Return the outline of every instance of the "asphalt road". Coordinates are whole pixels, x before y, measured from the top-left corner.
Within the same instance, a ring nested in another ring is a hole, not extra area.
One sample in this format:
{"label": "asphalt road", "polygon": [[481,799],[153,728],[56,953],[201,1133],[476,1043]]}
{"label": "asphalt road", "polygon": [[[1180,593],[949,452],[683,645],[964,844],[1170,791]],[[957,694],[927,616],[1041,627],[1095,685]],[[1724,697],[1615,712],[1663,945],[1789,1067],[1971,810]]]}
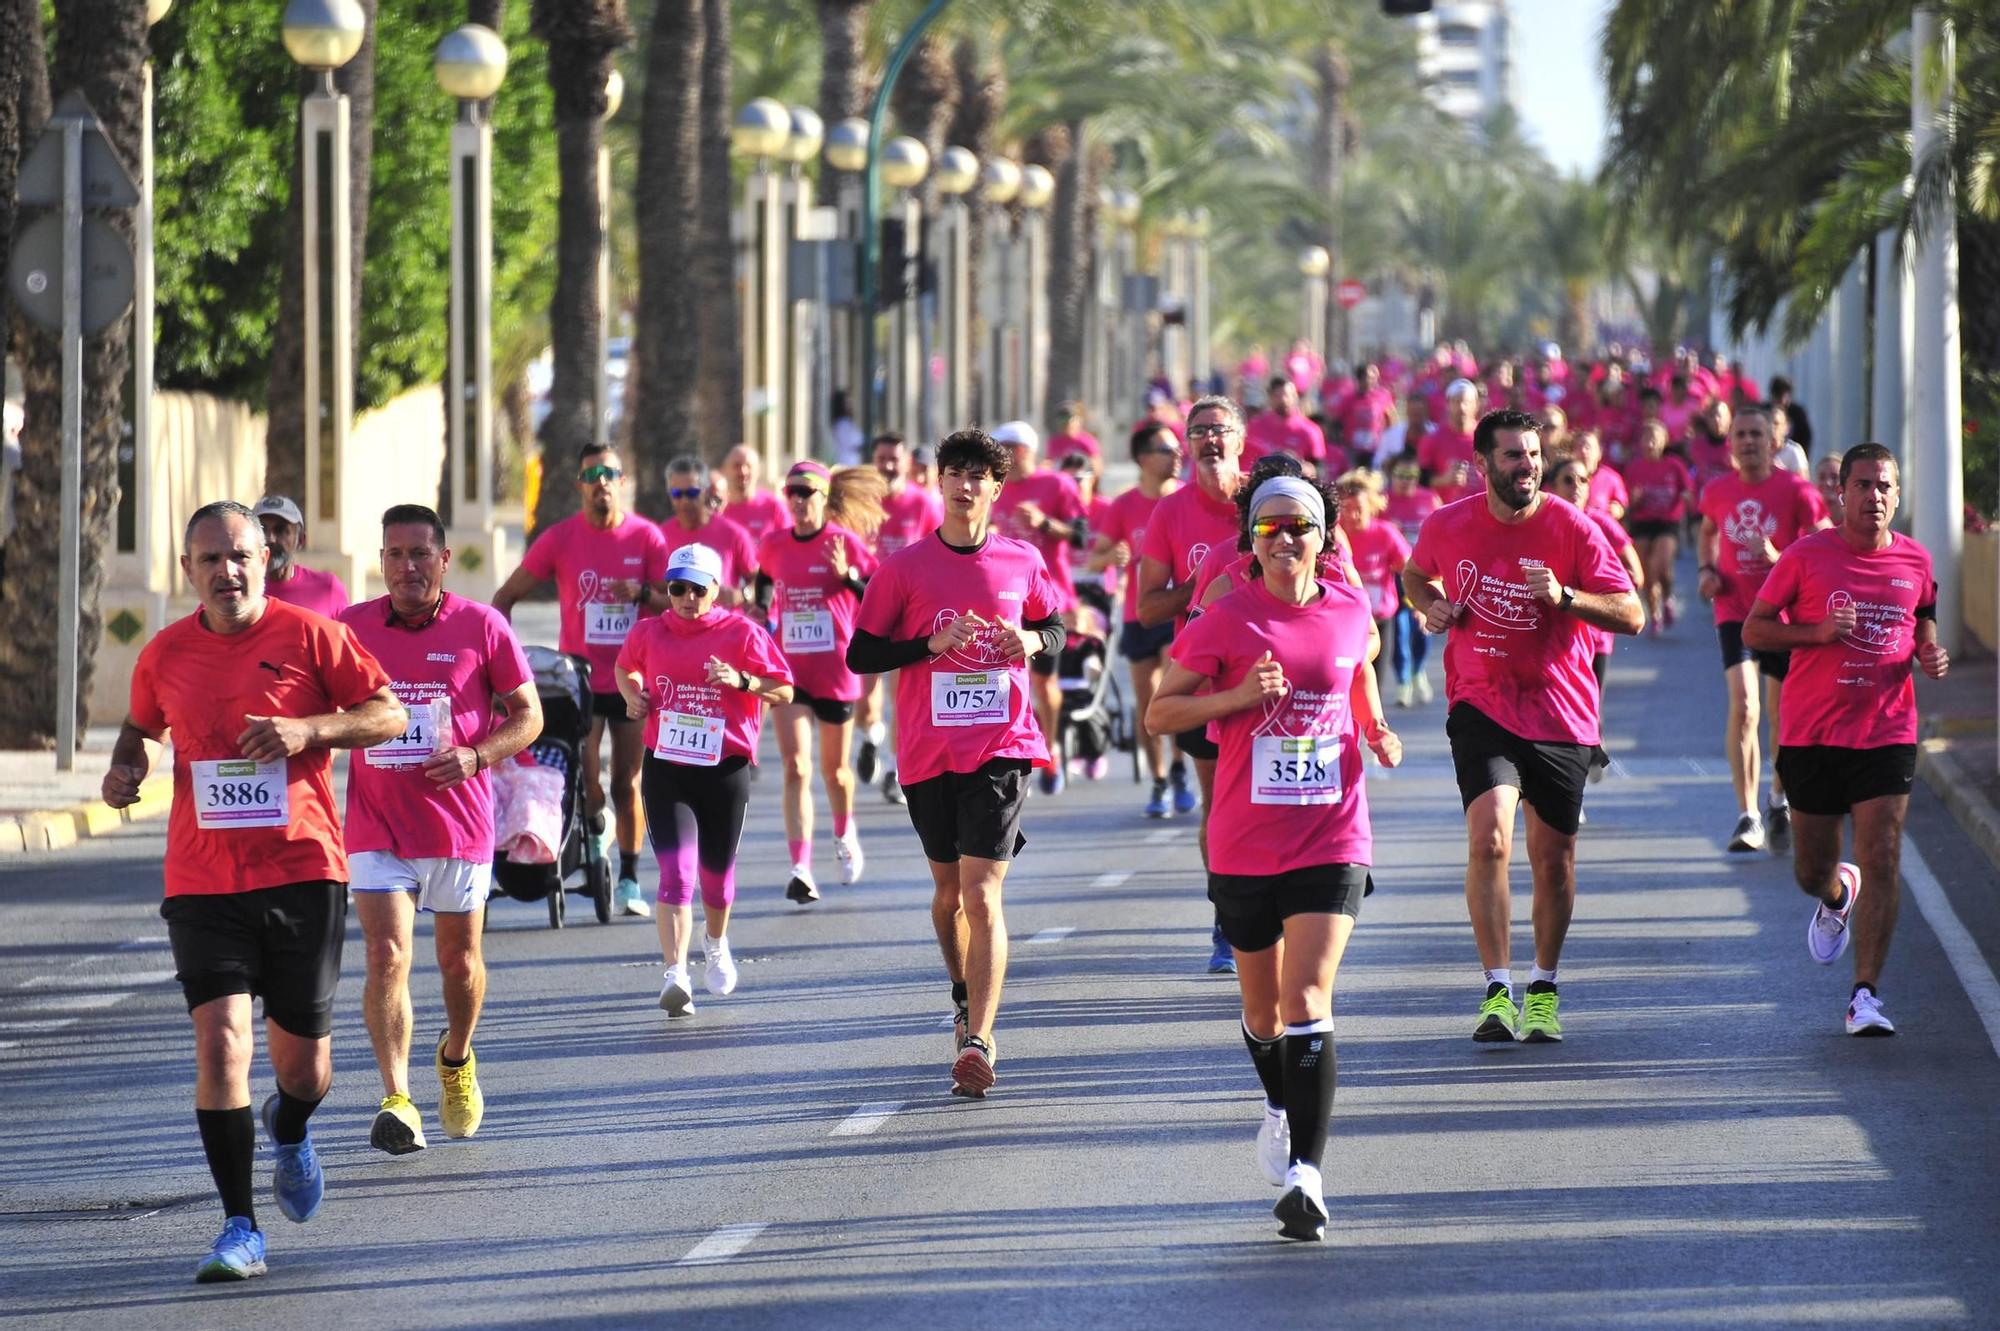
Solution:
{"label": "asphalt road", "polygon": [[[1468,1039],[1481,989],[1461,896],[1461,830],[1437,703],[1396,715],[1410,762],[1374,782],[1378,879],[1343,970],[1336,1022],[1342,1073],[1326,1176],[1332,1221],[1325,1246],[1282,1244],[1253,1158],[1258,1092],[1236,1029],[1233,982],[1204,974],[1208,919],[1189,821],[1145,822],[1128,772],[1030,805],[1028,850],[1007,885],[1014,959],[1000,1025],[1000,1085],[985,1103],[948,1096],[948,997],[929,930],[927,880],[903,811],[871,797],[860,808],[869,878],[805,911],[786,903],[775,770],[756,787],[734,929],[742,988],[671,1027],[656,1006],[658,959],[649,921],[597,926],[581,898],[560,933],[539,904],[498,903],[488,941],[491,995],[477,1044],[490,1112],[477,1139],[444,1141],[423,1037],[442,1024],[435,975],[419,968],[416,1078],[433,1148],[393,1159],[366,1146],[378,1086],[358,1010],[362,947],[351,929],[335,1040],[336,1086],[313,1123],[330,1179],[324,1210],[300,1228],[262,1201],[272,1273],[243,1287],[195,1287],[190,1270],[220,1223],[190,1114],[191,1042],[157,913],[160,824],[6,868],[0,884],[0,1323],[43,1327],[812,1325],[816,1328],[1082,1326],[1989,1327],[2000,1324],[1994,1109],[2000,1097],[1991,871],[1922,788],[1912,808],[1904,913],[1883,998],[1903,1033],[1877,1042],[1842,1035],[1847,971],[1813,966],[1802,948],[1809,907],[1780,860],[1721,851],[1734,813],[1720,757],[1721,695],[1710,634],[1694,624],[1622,650],[1612,672],[1609,739],[1620,770],[1590,792],[1560,1046],[1477,1046]],[[1525,867],[1516,865],[1516,956],[1527,958]],[[822,882],[835,878],[822,821]]]}

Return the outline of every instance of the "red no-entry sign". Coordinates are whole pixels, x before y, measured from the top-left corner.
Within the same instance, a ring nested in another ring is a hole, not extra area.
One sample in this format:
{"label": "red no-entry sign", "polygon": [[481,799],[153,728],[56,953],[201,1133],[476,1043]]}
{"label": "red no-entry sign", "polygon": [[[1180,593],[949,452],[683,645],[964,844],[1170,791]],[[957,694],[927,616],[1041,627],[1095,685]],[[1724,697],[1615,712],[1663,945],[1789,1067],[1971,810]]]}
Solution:
{"label": "red no-entry sign", "polygon": [[1367,295],[1367,289],[1364,283],[1357,279],[1349,278],[1341,281],[1336,288],[1337,301],[1344,308],[1352,308],[1360,303]]}

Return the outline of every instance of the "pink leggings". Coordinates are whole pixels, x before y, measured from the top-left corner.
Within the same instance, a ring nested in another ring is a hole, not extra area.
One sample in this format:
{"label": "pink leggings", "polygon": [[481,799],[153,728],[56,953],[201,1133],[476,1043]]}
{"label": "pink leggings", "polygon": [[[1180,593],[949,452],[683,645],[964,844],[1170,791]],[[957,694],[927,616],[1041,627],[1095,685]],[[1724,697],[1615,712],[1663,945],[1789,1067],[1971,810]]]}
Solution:
{"label": "pink leggings", "polygon": [[716,768],[692,768],[647,755],[642,773],[642,796],[651,842],[662,874],[656,900],[664,906],[691,906],[698,886],[705,908],[720,911],[733,903],[736,855],[748,800],[749,774],[747,761],[739,756],[728,757]]}

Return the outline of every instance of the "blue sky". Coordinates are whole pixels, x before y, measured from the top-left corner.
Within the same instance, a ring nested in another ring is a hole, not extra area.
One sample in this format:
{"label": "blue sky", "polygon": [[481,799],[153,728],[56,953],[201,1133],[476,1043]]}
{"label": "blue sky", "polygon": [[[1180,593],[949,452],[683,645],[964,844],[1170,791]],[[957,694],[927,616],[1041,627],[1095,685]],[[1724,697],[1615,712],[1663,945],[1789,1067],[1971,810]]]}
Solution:
{"label": "blue sky", "polygon": [[1513,22],[1516,102],[1530,132],[1561,171],[1590,173],[1598,166],[1604,132],[1604,94],[1597,53],[1599,33],[1612,0],[1514,0],[1509,9]]}

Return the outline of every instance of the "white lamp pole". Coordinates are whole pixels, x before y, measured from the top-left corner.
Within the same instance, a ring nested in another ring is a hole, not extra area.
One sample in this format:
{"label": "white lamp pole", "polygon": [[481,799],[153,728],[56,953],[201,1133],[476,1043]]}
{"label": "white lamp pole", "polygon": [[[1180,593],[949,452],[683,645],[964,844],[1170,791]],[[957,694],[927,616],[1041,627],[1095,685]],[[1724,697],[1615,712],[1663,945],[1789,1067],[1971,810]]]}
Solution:
{"label": "white lamp pole", "polygon": [[1209,237],[1211,226],[1210,214],[1206,208],[1198,208],[1193,215],[1192,267],[1191,276],[1190,341],[1194,376],[1207,379],[1212,369],[1210,287],[1209,282]]}
{"label": "white lamp pole", "polygon": [[1014,266],[1018,274],[1019,303],[1014,388],[1020,418],[1041,419],[1051,415],[1047,401],[1048,333],[1046,210],[1055,195],[1055,178],[1044,166],[1033,164],[1023,167],[1019,198],[1022,208],[1019,253]]}
{"label": "white lamp pole", "polygon": [[[154,68],[150,55],[142,66],[139,201],[135,214],[135,267],[134,292],[132,485],[129,497],[120,501],[130,505],[132,535],[131,554],[137,573],[137,585],[149,594],[166,590],[164,579],[157,579],[154,567],[153,422],[153,401],[155,386],[155,314],[156,268],[154,245]],[[148,0],[145,17],[149,28],[158,24],[171,9],[172,0]],[[147,623],[149,635],[158,625]]]}
{"label": "white lamp pole", "polygon": [[[599,448],[610,445],[609,342],[613,319],[611,281],[610,218],[610,153],[608,144],[601,135],[598,151],[597,172],[599,247],[596,282],[598,318],[595,380],[594,441]],[[609,72],[606,83],[606,107],[602,120],[607,130],[622,105],[624,82],[621,72],[614,67]]]}
{"label": "white lamp pole", "polygon": [[1326,331],[1327,279],[1331,261],[1329,252],[1324,246],[1312,245],[1301,250],[1298,261],[1299,270],[1303,278],[1301,317],[1301,337],[1316,349],[1320,349]]}
{"label": "white lamp pole", "polygon": [[985,211],[985,225],[978,305],[984,329],[984,345],[974,353],[981,364],[979,418],[988,422],[1030,417],[1033,413],[1021,401],[1019,373],[1021,305],[1016,274],[1021,250],[1007,205],[1019,197],[1023,176],[1020,168],[1009,159],[994,156],[979,167],[978,206]]}
{"label": "white lamp pole", "polygon": [[748,250],[742,319],[746,392],[742,438],[760,457],[767,474],[778,469],[782,399],[783,259],[780,251],[784,241],[780,184],[771,169],[771,159],[784,149],[791,137],[791,116],[785,105],[770,98],[755,98],[742,109],[731,131],[734,151],[752,160],[753,168],[747,181],[741,234]]}
{"label": "white lamp pole", "polygon": [[[1931,552],[1938,589],[1937,637],[1947,652],[1956,654],[1961,646],[1963,529],[1961,455],[1960,334],[1955,194],[1946,190],[1915,263],[1912,464],[1904,489],[1912,508],[1912,535]],[[1913,163],[1922,163],[1944,134],[1953,96],[1954,66],[1953,33],[1934,7],[1919,4],[1912,17],[1913,103]]]}
{"label": "white lamp pole", "polygon": [[[825,405],[813,388],[813,366],[816,359],[813,300],[793,298],[788,290],[782,294],[783,306],[782,344],[784,399],[782,438],[786,465],[813,456],[816,429]],[[822,118],[808,107],[790,107],[788,137],[779,154],[789,164],[782,184],[784,244],[788,271],[792,243],[812,239],[813,181],[802,168],[819,154],[825,136]]]}
{"label": "white lamp pole", "polygon": [[823,154],[827,165],[835,172],[836,237],[851,260],[852,275],[843,292],[848,297],[832,320],[830,360],[858,420],[868,414],[864,407],[874,393],[861,357],[861,319],[873,317],[873,312],[863,308],[858,286],[862,176],[867,164],[869,140],[868,121],[858,117],[841,120],[827,130]]}
{"label": "white lamp pole", "polygon": [[972,422],[971,386],[973,357],[970,341],[971,324],[970,215],[965,195],[980,181],[982,173],[978,159],[966,148],[949,146],[940,155],[934,175],[941,201],[938,223],[940,352],[944,363],[941,433],[950,433]]}
{"label": "white lamp pole", "polygon": [[[888,418],[890,427],[915,440],[922,437],[921,411],[923,380],[921,332],[922,319],[915,282],[905,285],[891,315],[892,334],[888,368]],[[882,146],[878,165],[883,182],[897,192],[896,210],[902,222],[906,260],[913,266],[921,253],[921,209],[915,190],[930,170],[929,154],[922,143],[904,135]],[[883,273],[884,283],[905,284],[904,272]]]}

